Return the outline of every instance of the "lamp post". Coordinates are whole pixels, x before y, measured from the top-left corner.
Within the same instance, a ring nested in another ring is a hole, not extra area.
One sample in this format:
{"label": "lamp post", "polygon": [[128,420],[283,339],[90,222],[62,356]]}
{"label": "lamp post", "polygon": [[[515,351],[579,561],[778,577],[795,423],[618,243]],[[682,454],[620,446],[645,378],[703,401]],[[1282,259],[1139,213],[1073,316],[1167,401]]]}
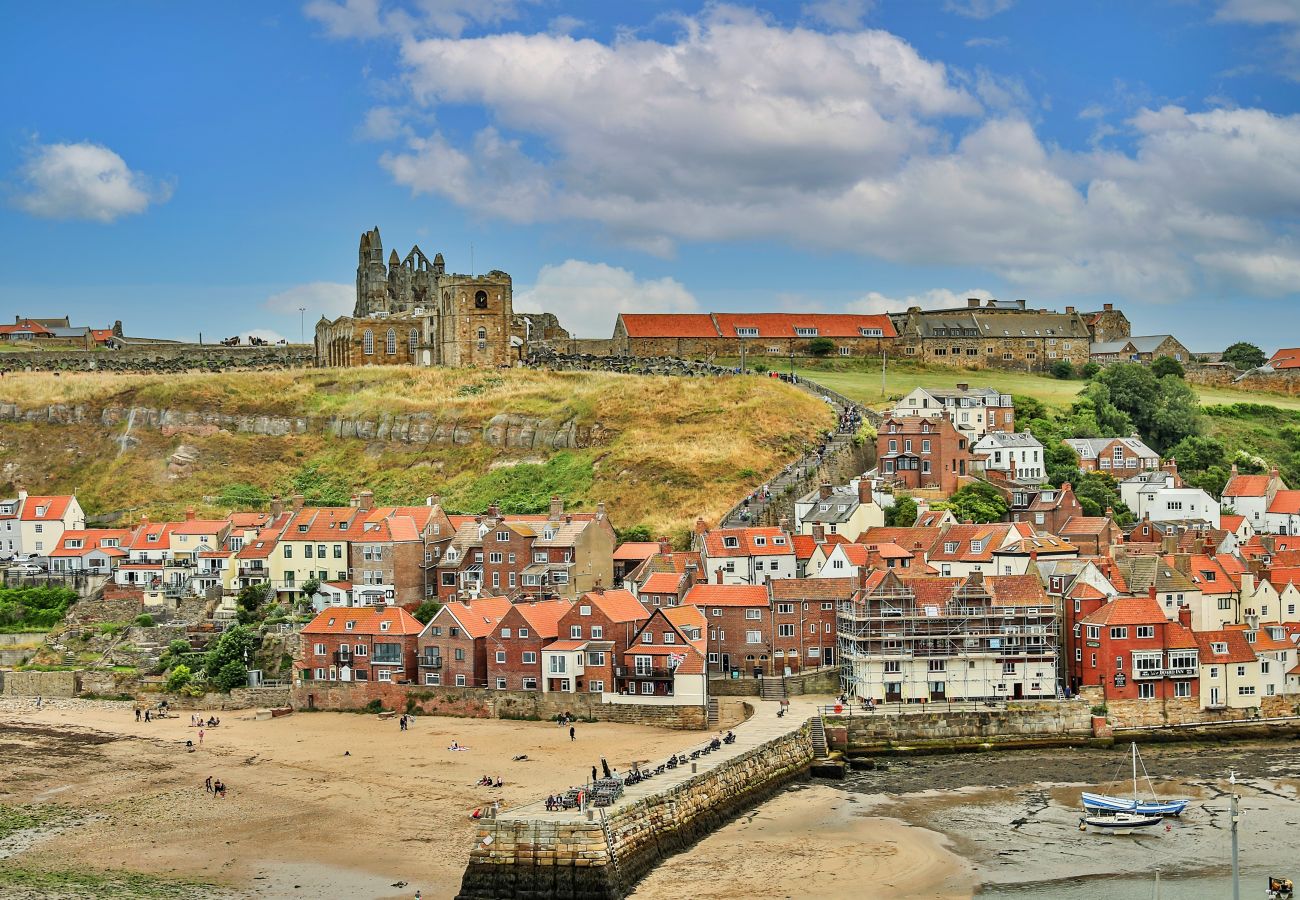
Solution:
{"label": "lamp post", "polygon": [[300,317],[300,344],[305,342],[305,307],[299,307]]}

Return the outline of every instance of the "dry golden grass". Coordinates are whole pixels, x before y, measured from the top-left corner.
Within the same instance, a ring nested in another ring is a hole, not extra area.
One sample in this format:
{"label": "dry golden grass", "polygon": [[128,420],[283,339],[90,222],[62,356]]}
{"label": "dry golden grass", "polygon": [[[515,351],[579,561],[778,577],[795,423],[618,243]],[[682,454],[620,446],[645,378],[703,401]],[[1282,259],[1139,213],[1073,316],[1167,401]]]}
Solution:
{"label": "dry golden grass", "polygon": [[[100,407],[132,405],[233,413],[376,418],[383,414],[423,413],[476,426],[502,412],[602,426],[597,444],[572,453],[580,468],[589,466],[592,477],[565,482],[571,507],[588,509],[604,500],[617,526],[644,524],[658,532],[681,532],[700,514],[712,522],[834,422],[824,402],[773,379],[640,377],[602,373],[375,368],[364,370],[312,370],[172,376],[144,376],[91,373],[61,376],[21,374],[0,379],[0,399],[28,408],[60,403]],[[92,514],[123,511],[176,514],[189,504],[220,512],[205,501],[232,484],[246,484],[270,492],[288,492],[310,469],[336,488],[371,488],[382,502],[420,502],[424,496],[475,497],[475,481],[487,476],[494,461],[544,461],[551,452],[498,450],[479,444],[461,447],[369,443],[331,440],[318,433],[284,438],[243,435],[163,435],[136,429],[139,446],[120,455],[114,439],[122,429],[1,424],[0,453],[17,467],[10,481],[22,480],[32,491],[76,491]],[[188,476],[169,479],[165,460],[182,442],[198,449],[199,459]]]}

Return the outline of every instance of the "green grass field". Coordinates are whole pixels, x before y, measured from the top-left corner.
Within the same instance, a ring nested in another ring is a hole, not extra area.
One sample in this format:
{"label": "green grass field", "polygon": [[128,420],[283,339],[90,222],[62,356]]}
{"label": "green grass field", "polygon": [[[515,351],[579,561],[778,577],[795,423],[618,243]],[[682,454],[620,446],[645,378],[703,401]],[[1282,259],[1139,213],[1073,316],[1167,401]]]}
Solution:
{"label": "green grass field", "polygon": [[[796,372],[859,402],[879,408],[905,395],[917,386],[929,388],[950,387],[960,382],[989,387],[1008,393],[1033,397],[1046,405],[1058,408],[1068,407],[1086,383],[1080,380],[1060,380],[1048,376],[991,369],[968,369],[921,367],[904,362],[890,362],[886,369],[883,395],[880,364],[868,367],[860,361],[829,360],[824,362],[796,365]],[[1291,410],[1300,410],[1300,397],[1253,391],[1242,391],[1192,385],[1203,404],[1259,403]],[[787,372],[788,366],[774,365],[776,371]]]}

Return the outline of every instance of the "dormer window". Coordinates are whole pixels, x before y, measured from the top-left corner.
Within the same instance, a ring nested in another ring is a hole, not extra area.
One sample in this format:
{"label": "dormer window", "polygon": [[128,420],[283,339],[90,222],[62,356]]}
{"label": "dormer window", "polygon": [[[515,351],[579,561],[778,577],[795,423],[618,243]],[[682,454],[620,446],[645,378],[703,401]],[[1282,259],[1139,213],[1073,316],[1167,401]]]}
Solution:
{"label": "dormer window", "polygon": [[387,621],[380,622],[380,631],[388,631],[391,623]]}
{"label": "dormer window", "polygon": [[983,544],[983,540],[974,540],[970,542],[970,546],[971,552],[976,553],[982,552]]}
{"label": "dormer window", "polygon": [[353,631],[355,628],[355,624],[356,624],[354,620],[350,620],[345,623],[345,630],[349,631]]}
{"label": "dormer window", "polygon": [[766,541],[765,537],[761,536],[755,536],[754,541],[755,546],[761,547],[766,545]]}
{"label": "dormer window", "polygon": [[944,552],[950,554],[956,552],[958,547],[958,542],[945,542],[944,547]]}
{"label": "dormer window", "polygon": [[1253,644],[1256,642],[1257,632],[1253,631],[1244,631],[1245,638],[1248,643]]}
{"label": "dormer window", "polygon": [[818,336],[818,329],[815,327],[796,327],[795,330],[797,336],[802,337],[814,337]]}
{"label": "dormer window", "polygon": [[759,336],[759,329],[756,327],[737,327],[736,332],[739,337],[755,337]]}
{"label": "dormer window", "polygon": [[1215,642],[1211,644],[1211,652],[1216,655],[1226,655],[1228,651],[1227,643]]}
{"label": "dormer window", "polygon": [[739,547],[739,539],[736,537],[727,536],[729,537],[724,537],[723,542],[724,547],[733,549]]}
{"label": "dormer window", "polygon": [[785,538],[782,534],[773,538],[773,544],[778,545],[784,546],[786,542]]}

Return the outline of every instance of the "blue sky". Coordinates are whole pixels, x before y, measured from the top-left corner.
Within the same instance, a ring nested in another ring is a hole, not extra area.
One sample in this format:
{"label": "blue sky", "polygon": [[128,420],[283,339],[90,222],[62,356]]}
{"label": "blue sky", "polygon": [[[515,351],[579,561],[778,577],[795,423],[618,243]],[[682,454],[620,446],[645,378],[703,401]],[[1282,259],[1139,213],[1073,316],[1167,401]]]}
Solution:
{"label": "blue sky", "polygon": [[442,251],[454,270],[502,268],[514,275],[517,307],[553,310],[578,335],[607,336],[617,310],[797,309],[883,311],[991,295],[1046,307],[1121,304],[1140,333],[1171,331],[1199,351],[1247,338],[1270,350],[1300,339],[1300,0],[1146,0],[1140,3],[1031,0],[820,0],[752,5],[646,0],[312,0],[305,4],[142,2],[30,4],[0,34],[0,71],[9,85],[0,122],[0,303],[3,315],[68,315],[81,324],[125,322],[128,333],[209,339],[248,331],[298,339],[300,305],[308,321],[351,309],[358,234],[378,224],[388,248]]}

